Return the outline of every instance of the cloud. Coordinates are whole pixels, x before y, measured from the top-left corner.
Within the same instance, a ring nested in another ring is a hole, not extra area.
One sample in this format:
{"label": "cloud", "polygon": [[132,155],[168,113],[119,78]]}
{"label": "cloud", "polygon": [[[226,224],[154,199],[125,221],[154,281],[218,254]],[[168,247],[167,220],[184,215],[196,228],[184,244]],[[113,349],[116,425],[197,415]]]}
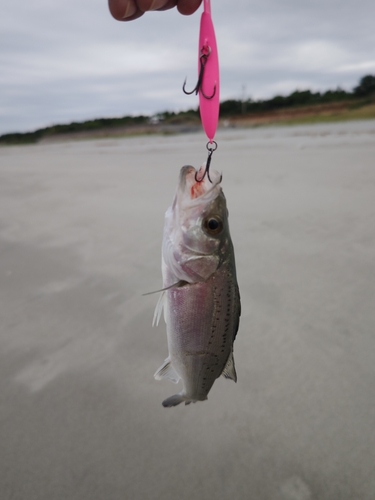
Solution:
{"label": "cloud", "polygon": [[366,61],[350,64],[343,65],[338,67],[337,70],[339,72],[347,73],[351,72],[356,73],[360,72],[363,73],[370,73],[375,74],[375,60],[371,60],[373,61]]}

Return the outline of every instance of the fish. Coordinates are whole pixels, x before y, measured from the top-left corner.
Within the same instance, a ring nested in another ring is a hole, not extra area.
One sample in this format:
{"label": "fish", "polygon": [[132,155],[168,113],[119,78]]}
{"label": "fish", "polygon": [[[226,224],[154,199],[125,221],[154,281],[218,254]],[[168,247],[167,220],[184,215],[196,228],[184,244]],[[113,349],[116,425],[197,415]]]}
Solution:
{"label": "fish", "polygon": [[172,205],[166,210],[162,246],[162,267],[163,287],[154,315],[153,325],[157,325],[163,312],[166,325],[169,356],[154,375],[156,380],[168,379],[176,383],[182,381],[182,391],[162,401],[163,407],[173,407],[183,402],[188,404],[206,400],[215,381],[221,375],[236,382],[237,377],[233,355],[233,344],[238,330],[241,311],[240,295],[237,281],[234,250],[229,229],[226,199],[221,187],[222,175],[215,170],[210,170],[209,175],[203,176],[205,164],[197,171],[193,166],[188,165],[181,168],[177,190]]}

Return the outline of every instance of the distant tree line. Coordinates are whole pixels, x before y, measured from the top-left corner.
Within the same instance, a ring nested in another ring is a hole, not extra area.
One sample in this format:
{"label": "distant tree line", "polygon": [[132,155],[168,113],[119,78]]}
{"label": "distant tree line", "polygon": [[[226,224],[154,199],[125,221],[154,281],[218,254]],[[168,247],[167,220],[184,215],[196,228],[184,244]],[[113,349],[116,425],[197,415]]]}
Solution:
{"label": "distant tree line", "polygon": [[73,122],[69,124],[55,125],[39,129],[33,132],[21,133],[11,133],[0,136],[0,143],[14,144],[21,143],[35,143],[43,137],[47,137],[52,135],[72,133],[76,132],[100,130],[106,128],[113,128],[143,124],[148,122],[149,118],[148,116],[140,115],[138,116],[126,116],[119,118],[105,118],[90,120],[82,122]]}
{"label": "distant tree line", "polygon": [[[287,96],[276,96],[267,100],[227,100],[220,103],[220,117],[239,115],[245,113],[255,113],[293,107],[330,103],[342,101],[355,100],[371,101],[375,98],[375,75],[366,75],[360,79],[359,83],[351,93],[340,88],[323,92],[311,92],[310,90],[296,91]],[[166,111],[152,117],[143,115],[133,116],[126,116],[119,118],[104,118],[72,123],[63,125],[55,125],[26,133],[8,133],[0,136],[0,143],[6,144],[33,143],[38,141],[42,138],[53,135],[80,132],[87,132],[110,128],[131,127],[162,122],[167,123],[177,123],[197,119],[199,115],[199,108],[175,113]]]}
{"label": "distant tree line", "polygon": [[221,103],[220,108],[220,117],[242,114],[246,109],[246,113],[270,111],[284,108],[322,104],[358,99],[375,98],[375,76],[371,75],[366,75],[360,79],[359,85],[354,88],[352,92],[338,88],[335,90],[329,90],[325,92],[313,92],[309,90],[295,91],[287,96],[276,96],[268,100],[263,100],[253,101],[249,99],[245,101],[241,100],[228,100]]}

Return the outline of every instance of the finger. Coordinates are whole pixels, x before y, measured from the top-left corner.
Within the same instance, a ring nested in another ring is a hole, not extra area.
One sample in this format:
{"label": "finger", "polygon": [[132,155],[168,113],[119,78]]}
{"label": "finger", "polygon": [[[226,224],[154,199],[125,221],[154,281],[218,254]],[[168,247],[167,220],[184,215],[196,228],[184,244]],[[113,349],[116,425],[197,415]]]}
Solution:
{"label": "finger", "polygon": [[142,16],[143,16],[144,12],[138,9],[134,15],[127,17],[121,20],[124,21],[131,21],[136,19]]}
{"label": "finger", "polygon": [[168,10],[176,6],[178,0],[170,0],[166,1],[164,6],[158,9],[160,11]]}
{"label": "finger", "polygon": [[202,2],[202,0],[178,0],[177,7],[178,10],[181,14],[186,15],[190,15],[192,14],[198,9]]}
{"label": "finger", "polygon": [[134,0],[108,0],[109,9],[113,17],[118,20],[122,20],[132,18],[136,15],[139,10]]}
{"label": "finger", "polygon": [[168,1],[169,0],[137,0],[137,4],[139,9],[144,12],[147,11],[153,10],[157,10],[163,8]]}

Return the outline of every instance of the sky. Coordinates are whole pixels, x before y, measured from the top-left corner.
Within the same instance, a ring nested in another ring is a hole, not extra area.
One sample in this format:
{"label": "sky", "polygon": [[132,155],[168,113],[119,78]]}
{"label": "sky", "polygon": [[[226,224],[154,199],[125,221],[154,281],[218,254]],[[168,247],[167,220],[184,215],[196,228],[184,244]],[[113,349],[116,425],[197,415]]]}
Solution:
{"label": "sky", "polygon": [[[197,49],[201,8],[191,16],[182,16],[175,10],[148,13],[132,22],[118,22],[111,17],[105,0],[67,0],[56,2],[49,0],[0,0],[0,133],[32,131],[50,125],[96,118],[143,114],[151,115],[164,111],[178,111],[198,107],[196,95],[186,96],[181,90],[186,76],[188,89],[195,87],[197,73]],[[212,15],[215,27],[220,61],[221,99],[265,99],[278,94],[286,95],[297,89],[319,91],[341,87],[350,91],[363,75],[375,73],[375,0],[211,0]]]}

